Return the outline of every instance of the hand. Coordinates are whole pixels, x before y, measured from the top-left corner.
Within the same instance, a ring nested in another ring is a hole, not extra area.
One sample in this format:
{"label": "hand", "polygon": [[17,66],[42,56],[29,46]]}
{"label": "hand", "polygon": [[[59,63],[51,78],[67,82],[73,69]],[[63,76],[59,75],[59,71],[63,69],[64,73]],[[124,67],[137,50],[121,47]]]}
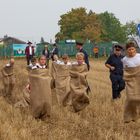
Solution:
{"label": "hand", "polygon": [[110,70],[114,71],[112,70],[115,70],[115,67],[111,66],[110,69]]}

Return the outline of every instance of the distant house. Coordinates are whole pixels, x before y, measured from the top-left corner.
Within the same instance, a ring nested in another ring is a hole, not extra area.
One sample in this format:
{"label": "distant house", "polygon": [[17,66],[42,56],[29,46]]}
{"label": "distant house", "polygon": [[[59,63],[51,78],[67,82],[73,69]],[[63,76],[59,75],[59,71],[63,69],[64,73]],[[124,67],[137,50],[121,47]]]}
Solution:
{"label": "distant house", "polygon": [[26,42],[16,38],[12,37],[5,36],[4,38],[0,38],[0,44],[3,44],[5,47],[10,46],[14,44],[26,44]]}
{"label": "distant house", "polygon": [[5,38],[0,38],[0,57],[5,57],[9,56],[14,55],[14,50],[13,46],[15,45],[26,44],[26,42],[16,38],[12,37],[10,37],[6,35],[6,36],[3,37]]}

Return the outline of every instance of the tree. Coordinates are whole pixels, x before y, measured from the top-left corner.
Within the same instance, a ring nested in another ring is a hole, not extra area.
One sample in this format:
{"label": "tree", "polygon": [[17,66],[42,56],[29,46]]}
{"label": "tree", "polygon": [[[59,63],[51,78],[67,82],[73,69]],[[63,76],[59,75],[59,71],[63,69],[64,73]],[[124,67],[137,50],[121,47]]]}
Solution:
{"label": "tree", "polygon": [[127,22],[126,25],[124,25],[125,30],[127,38],[129,35],[133,36],[131,35],[136,35],[137,33],[137,27],[136,29],[137,25],[134,21],[129,21],[131,22]]}
{"label": "tree", "polygon": [[107,11],[105,12],[98,15],[98,16],[101,22],[102,27],[102,31],[100,32],[102,32],[101,39],[104,41],[112,41],[125,42],[126,40],[125,29],[121,23],[120,23],[119,19],[116,18],[113,13],[108,13]]}
{"label": "tree", "polygon": [[56,34],[56,36],[57,40],[62,39],[78,39],[85,40],[90,39],[92,42],[92,40],[96,41],[100,40],[101,29],[100,22],[98,19],[97,15],[90,10],[89,13],[87,13],[85,8],[76,8],[78,9],[73,9],[69,12],[63,15],[61,15],[61,19],[59,20],[58,24],[60,27],[60,32]]}

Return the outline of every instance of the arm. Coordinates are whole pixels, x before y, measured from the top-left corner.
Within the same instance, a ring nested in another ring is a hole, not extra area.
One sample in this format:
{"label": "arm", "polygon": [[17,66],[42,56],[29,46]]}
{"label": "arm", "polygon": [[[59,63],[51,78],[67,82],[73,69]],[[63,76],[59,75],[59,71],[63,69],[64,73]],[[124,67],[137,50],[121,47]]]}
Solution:
{"label": "arm", "polygon": [[115,71],[115,67],[113,66],[112,65],[112,56],[110,56],[105,63],[105,66],[109,69],[113,71],[114,69]]}
{"label": "arm", "polygon": [[115,71],[115,67],[110,65],[111,64],[105,64],[106,67],[113,71],[114,69]]}

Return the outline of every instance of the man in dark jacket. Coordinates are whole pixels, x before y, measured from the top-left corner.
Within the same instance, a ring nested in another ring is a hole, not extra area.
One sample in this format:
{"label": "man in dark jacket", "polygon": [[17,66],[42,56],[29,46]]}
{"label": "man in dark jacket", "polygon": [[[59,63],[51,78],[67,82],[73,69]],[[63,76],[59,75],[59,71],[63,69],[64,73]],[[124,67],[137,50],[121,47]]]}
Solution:
{"label": "man in dark jacket", "polygon": [[121,59],[124,57],[121,54],[122,47],[119,45],[115,45],[114,48],[114,53],[111,55],[110,56],[105,63],[105,65],[108,69],[109,67],[110,73],[110,79],[112,83],[112,98],[115,99],[120,98],[121,94],[120,93],[125,87],[125,83],[123,79],[123,65]]}
{"label": "man in dark jacket", "polygon": [[27,61],[27,65],[29,65],[31,61],[32,57],[33,59],[34,53],[34,47],[33,47],[31,42],[29,40],[27,44],[28,44],[28,45],[25,50],[25,53]]}
{"label": "man in dark jacket", "polygon": [[51,57],[53,61],[54,61],[54,60],[53,56],[56,55],[58,56],[58,48],[56,44],[53,44],[53,48],[54,47],[51,53]]}
{"label": "man in dark jacket", "polygon": [[87,52],[83,49],[83,43],[81,42],[76,41],[76,47],[78,51],[83,53],[84,54],[84,58],[85,62],[87,65],[88,71],[90,68],[89,61]]}

